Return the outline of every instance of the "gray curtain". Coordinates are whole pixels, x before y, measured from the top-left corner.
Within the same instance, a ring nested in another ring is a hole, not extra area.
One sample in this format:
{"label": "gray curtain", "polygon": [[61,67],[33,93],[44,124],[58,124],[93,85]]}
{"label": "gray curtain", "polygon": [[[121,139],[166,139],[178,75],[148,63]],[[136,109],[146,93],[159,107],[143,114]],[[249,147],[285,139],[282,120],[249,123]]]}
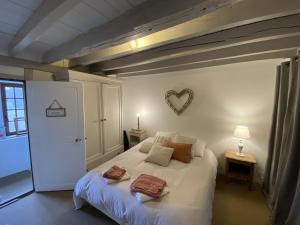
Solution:
{"label": "gray curtain", "polygon": [[300,225],[300,138],[300,65],[298,60],[292,59],[291,61],[282,63],[277,69],[277,74],[275,94],[275,101],[272,125],[269,144],[269,153],[265,171],[263,190],[267,197],[269,204],[272,209],[269,225]]}

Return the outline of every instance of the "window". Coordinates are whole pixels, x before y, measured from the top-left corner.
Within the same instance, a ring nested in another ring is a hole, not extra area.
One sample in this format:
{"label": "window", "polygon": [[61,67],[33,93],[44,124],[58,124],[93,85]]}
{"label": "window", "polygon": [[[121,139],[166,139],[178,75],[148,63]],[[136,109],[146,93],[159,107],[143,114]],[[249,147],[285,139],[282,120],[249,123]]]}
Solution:
{"label": "window", "polygon": [[4,123],[7,136],[12,135],[16,135],[26,133],[27,131],[26,117],[24,91],[24,85],[20,83],[1,83],[1,92],[3,112]]}

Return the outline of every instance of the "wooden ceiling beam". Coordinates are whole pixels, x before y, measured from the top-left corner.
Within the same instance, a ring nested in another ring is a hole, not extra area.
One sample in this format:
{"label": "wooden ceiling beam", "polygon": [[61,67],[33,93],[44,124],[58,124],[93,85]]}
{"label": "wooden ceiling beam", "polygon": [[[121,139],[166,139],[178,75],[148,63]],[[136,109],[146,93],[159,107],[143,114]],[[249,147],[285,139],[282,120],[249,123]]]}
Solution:
{"label": "wooden ceiling beam", "polygon": [[[190,20],[213,11],[221,7],[241,1],[239,0],[158,0],[148,0],[109,22],[92,29],[86,33],[82,34],[70,41],[52,49],[45,53],[42,60],[47,63],[59,60],[65,58],[83,57],[109,47],[119,45],[134,39],[148,35]],[[88,63],[73,63],[72,66],[90,64]]]}
{"label": "wooden ceiling beam", "polygon": [[67,69],[65,67],[61,67],[47,64],[42,64],[34,61],[28,60],[20,59],[13,57],[0,55],[0,65],[17,67],[29,69],[35,69],[44,71],[49,72],[55,72],[63,70]]}
{"label": "wooden ceiling beam", "polygon": [[[178,71],[182,71],[202,68],[223,65],[237,63],[253,61],[262,60],[275,59],[292,57],[296,55],[297,51],[297,49],[286,49],[284,50],[272,51],[268,52],[253,54],[241,56],[224,58],[220,59],[214,59],[203,62],[198,62],[193,64],[183,65],[182,64],[170,67],[154,69],[153,70],[139,71],[131,72],[129,73],[123,72],[116,75],[119,77],[137,76],[148,75],[159,74]],[[106,74],[109,75],[110,73]]]}
{"label": "wooden ceiling beam", "polygon": [[[293,49],[297,50],[300,46],[300,34],[299,36],[263,41],[252,43],[231,47],[200,53],[179,57],[146,64],[144,65],[135,66],[124,68],[114,70],[106,71],[106,73],[113,74],[127,73],[128,74],[133,72],[153,70],[161,69],[181,65],[191,65],[195,63],[203,62],[220,59],[245,56],[246,55],[257,55],[257,54],[287,49],[289,50]],[[91,66],[91,72],[93,73],[96,71]]]}
{"label": "wooden ceiling beam", "polygon": [[[73,58],[71,61],[71,65],[85,65],[97,62],[105,61],[142,51],[167,44],[176,42],[195,37],[206,35],[231,28],[266,20],[300,13],[300,0],[290,0],[288,5],[287,3],[281,0],[244,0],[242,1],[235,1],[229,6],[220,7],[194,19],[188,21],[165,29],[158,30],[154,33],[150,33],[154,30],[145,33],[139,31],[132,33],[128,33],[124,36],[120,35],[117,39],[113,39],[105,44],[100,44],[93,48],[86,46],[89,51],[84,51],[89,55]],[[142,48],[133,50],[127,44],[127,48],[118,49],[114,49],[111,47],[129,40],[137,38],[138,37],[143,39],[147,38],[150,43]],[[153,28],[161,26],[157,20],[157,24],[152,23]],[[64,51],[62,48],[60,51]],[[100,33],[99,38],[101,39]],[[79,43],[74,43],[74,45]]]}
{"label": "wooden ceiling beam", "polygon": [[127,56],[107,61],[96,63],[90,67],[97,71],[105,71],[147,64],[173,58],[204,52],[225,48],[266,40],[279,39],[279,38],[295,36],[300,34],[300,14],[294,15],[268,20],[242,26],[237,27],[214,33],[178,42]]}
{"label": "wooden ceiling beam", "polygon": [[30,45],[30,44],[38,39],[46,30],[60,19],[67,12],[80,2],[80,0],[44,0],[42,4],[34,12],[20,29],[14,38],[9,45],[9,54],[13,56],[20,52]]}

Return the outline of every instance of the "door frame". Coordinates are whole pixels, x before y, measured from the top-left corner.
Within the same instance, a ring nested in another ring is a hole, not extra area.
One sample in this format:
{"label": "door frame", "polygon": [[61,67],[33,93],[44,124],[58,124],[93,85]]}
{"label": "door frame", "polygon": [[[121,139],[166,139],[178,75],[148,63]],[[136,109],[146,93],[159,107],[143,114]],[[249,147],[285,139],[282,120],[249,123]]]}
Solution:
{"label": "door frame", "polygon": [[30,164],[32,175],[31,175],[33,187],[33,191],[31,192],[35,192],[35,182],[33,177],[32,160],[31,148],[30,139],[29,123],[28,118],[28,113],[27,96],[27,83],[26,85],[27,81],[25,80],[23,81],[24,85],[24,91],[25,97],[26,113],[26,124],[28,132],[28,136],[29,152],[30,160]]}
{"label": "door frame", "polygon": [[[30,138],[28,122],[28,112],[27,97],[26,80],[18,79],[4,78],[0,77],[0,80],[3,81],[21,82],[23,83],[24,97],[25,102],[24,105],[26,109],[25,110],[25,114],[26,120],[25,118],[27,129],[27,138],[29,153],[30,166],[31,172],[31,176],[32,190],[20,195],[0,204],[0,209],[15,202],[16,201],[20,198],[22,198],[31,194],[35,192],[35,185],[33,177],[32,162],[31,151],[30,142]],[[3,103],[1,106],[2,107]]]}

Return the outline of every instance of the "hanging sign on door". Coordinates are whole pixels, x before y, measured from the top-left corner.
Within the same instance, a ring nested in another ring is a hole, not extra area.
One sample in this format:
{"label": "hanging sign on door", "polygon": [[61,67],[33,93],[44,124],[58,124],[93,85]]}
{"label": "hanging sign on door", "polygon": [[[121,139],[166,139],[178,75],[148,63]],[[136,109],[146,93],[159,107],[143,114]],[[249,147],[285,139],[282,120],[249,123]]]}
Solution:
{"label": "hanging sign on door", "polygon": [[46,107],[46,117],[66,117],[66,109],[62,107],[62,105],[55,99],[47,109]]}

